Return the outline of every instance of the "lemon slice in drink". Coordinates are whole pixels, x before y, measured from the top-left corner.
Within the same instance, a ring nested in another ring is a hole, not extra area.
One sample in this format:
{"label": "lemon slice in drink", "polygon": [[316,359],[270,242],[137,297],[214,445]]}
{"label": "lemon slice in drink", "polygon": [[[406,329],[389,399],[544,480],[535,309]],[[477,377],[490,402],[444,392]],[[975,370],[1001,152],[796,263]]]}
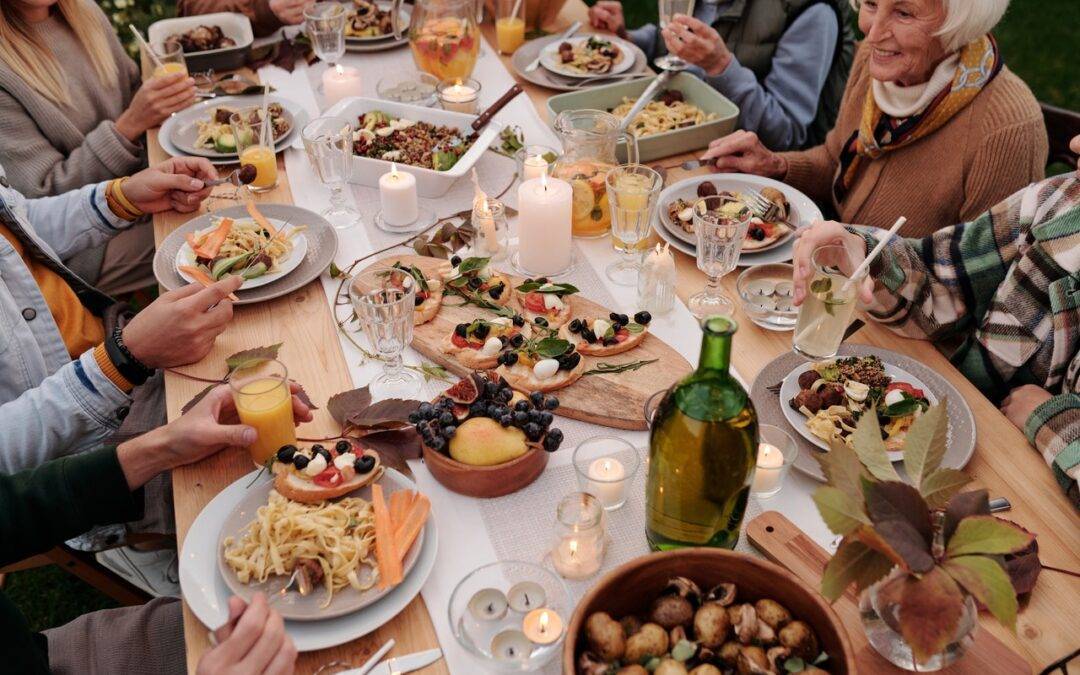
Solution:
{"label": "lemon slice in drink", "polygon": [[572,191],[573,191],[572,216],[574,221],[578,222],[589,218],[594,206],[595,200],[593,191],[588,181],[583,179],[576,179],[571,181]]}

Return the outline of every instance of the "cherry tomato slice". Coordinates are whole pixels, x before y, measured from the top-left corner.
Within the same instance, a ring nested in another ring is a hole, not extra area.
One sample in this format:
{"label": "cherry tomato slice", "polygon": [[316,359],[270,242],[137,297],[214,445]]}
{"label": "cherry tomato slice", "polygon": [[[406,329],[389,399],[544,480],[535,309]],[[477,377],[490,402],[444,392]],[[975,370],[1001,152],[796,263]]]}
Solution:
{"label": "cherry tomato slice", "polygon": [[335,487],[342,483],[342,476],[340,470],[335,466],[331,464],[322,472],[313,478],[313,482],[321,487]]}

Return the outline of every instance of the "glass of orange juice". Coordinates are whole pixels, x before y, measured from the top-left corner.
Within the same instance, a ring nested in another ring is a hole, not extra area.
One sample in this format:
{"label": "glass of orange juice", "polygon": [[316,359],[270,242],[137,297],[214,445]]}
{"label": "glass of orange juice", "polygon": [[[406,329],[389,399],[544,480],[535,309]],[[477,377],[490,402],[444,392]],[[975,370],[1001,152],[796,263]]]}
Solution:
{"label": "glass of orange juice", "polygon": [[182,47],[179,43],[167,43],[160,49],[151,47],[154,52],[154,58],[151,59],[155,66],[153,73],[153,77],[162,77],[168,75],[179,73],[187,73],[188,71]]}
{"label": "glass of orange juice", "polygon": [[275,187],[278,179],[276,154],[274,148],[273,130],[269,128],[264,131],[262,127],[270,125],[270,120],[263,118],[263,111],[261,107],[255,106],[236,111],[229,118],[241,166],[253,165],[257,171],[255,180],[247,186],[254,192],[263,192]]}
{"label": "glass of orange juice", "polygon": [[234,370],[229,377],[230,386],[241,423],[255,428],[259,438],[248,448],[255,465],[263,466],[283,445],[296,445],[297,439],[293,411],[292,397],[286,367],[277,360],[269,360],[247,367]]}
{"label": "glass of orange juice", "polygon": [[525,41],[526,26],[525,21],[525,0],[496,0],[496,40],[498,51],[503,54],[509,55],[514,53]]}

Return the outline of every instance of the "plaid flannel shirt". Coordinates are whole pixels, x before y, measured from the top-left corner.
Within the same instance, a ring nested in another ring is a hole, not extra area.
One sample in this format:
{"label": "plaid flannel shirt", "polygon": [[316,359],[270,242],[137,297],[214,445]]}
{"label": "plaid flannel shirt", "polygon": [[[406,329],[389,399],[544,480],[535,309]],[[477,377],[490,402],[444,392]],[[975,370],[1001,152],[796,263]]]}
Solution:
{"label": "plaid flannel shirt", "polygon": [[[1051,467],[1059,483],[1079,505],[1077,481],[1080,476],[1080,178],[1074,173],[1044,180],[1010,196],[974,221],[946,228],[920,240],[893,238],[869,270],[877,282],[870,316],[900,333],[941,343],[960,337],[963,341],[950,358],[955,366],[994,402],[999,402],[1016,386],[1035,383],[1054,396],[1035,410],[1025,425],[1025,434]],[[868,251],[878,243],[874,233],[852,229],[865,238]]]}

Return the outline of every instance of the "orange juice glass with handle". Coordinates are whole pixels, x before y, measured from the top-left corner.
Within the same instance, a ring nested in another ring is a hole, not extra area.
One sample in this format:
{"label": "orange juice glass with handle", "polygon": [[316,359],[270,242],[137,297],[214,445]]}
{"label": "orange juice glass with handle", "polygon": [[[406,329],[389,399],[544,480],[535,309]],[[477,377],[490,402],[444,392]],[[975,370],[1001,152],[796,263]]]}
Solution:
{"label": "orange juice glass with handle", "polygon": [[286,367],[277,360],[269,360],[251,366],[234,370],[229,379],[240,422],[256,429],[259,438],[248,449],[255,464],[263,467],[283,445],[296,445],[297,439],[294,418],[291,392]]}
{"label": "orange juice glass with handle", "polygon": [[270,124],[270,120],[262,118],[263,110],[257,105],[234,112],[230,117],[230,123],[241,166],[252,165],[256,170],[256,178],[247,187],[254,192],[268,191],[276,186],[278,178],[277,161],[274,146],[274,135],[271,127],[263,135],[263,126]]}

